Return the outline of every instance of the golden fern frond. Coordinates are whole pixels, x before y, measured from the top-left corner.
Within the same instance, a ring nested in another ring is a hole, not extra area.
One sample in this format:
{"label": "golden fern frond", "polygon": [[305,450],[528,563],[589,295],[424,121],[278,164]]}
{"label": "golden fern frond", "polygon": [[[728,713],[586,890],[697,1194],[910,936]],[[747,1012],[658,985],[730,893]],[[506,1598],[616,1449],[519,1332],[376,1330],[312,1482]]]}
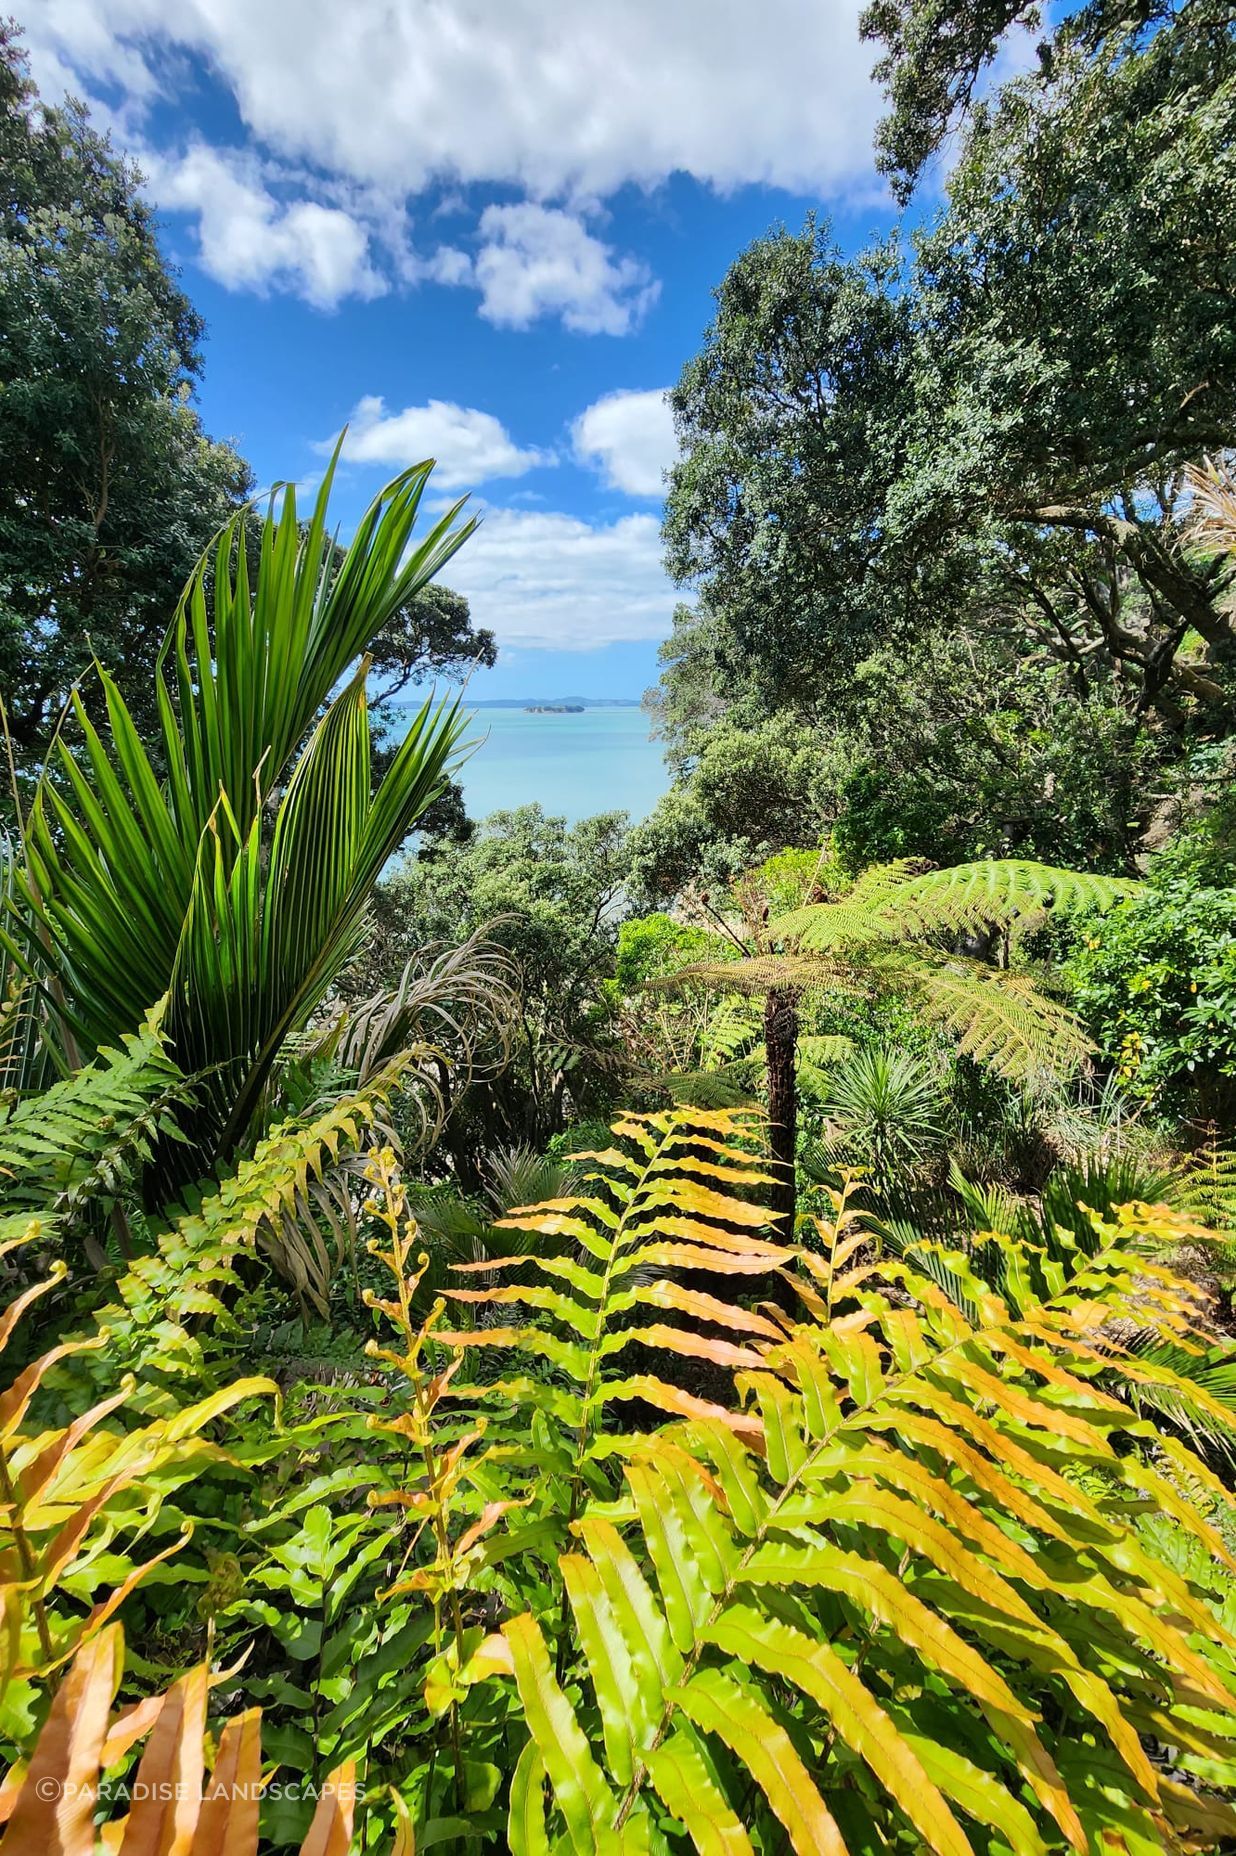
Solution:
{"label": "golden fern frond", "polygon": [[[205,1662],[189,1670],[165,1693],[111,1715],[124,1657],[121,1626],[112,1625],[82,1648],[55,1697],[28,1766],[5,1779],[6,1856],[41,1856],[52,1849],[73,1856],[98,1848],[129,1856],[160,1849],[258,1856],[259,1801],[263,1786],[260,1709],[254,1708],[224,1722],[217,1739],[206,1734],[206,1711],[213,1675]],[[300,1856],[338,1855],[350,1848],[359,1785],[354,1760],[333,1769],[323,1785]],[[123,1770],[128,1778],[107,1797],[103,1774]],[[134,1773],[128,1764],[131,1749],[147,1739]],[[104,1800],[103,1825],[91,1823],[96,1800]],[[121,1816],[112,1815],[117,1799],[133,1801]],[[399,1836],[391,1852],[411,1849],[411,1841]],[[214,1753],[212,1772],[205,1771],[208,1750]]]}
{"label": "golden fern frond", "polygon": [[[494,1400],[517,1417],[525,1399],[557,1416],[570,1438],[553,1466],[575,1478],[592,1446],[608,1404],[638,1400],[676,1416],[716,1407],[651,1372],[610,1379],[608,1365],[633,1345],[734,1371],[755,1364],[752,1341],[781,1331],[768,1319],[675,1280],[682,1272],[745,1280],[759,1288],[791,1261],[791,1252],[756,1235],[768,1218],[750,1192],[773,1183],[759,1152],[760,1117],[749,1109],[704,1110],[685,1107],[649,1115],[628,1115],[614,1124],[612,1147],[573,1156],[588,1167],[576,1191],[565,1197],[510,1212],[498,1225],[546,1240],[522,1254],[454,1267],[458,1274],[502,1275],[504,1281],[446,1292],[453,1302],[493,1317],[494,1310],[536,1310],[538,1325],[489,1325],[439,1336],[454,1349],[513,1351],[544,1361],[556,1372],[555,1384],[506,1378],[487,1386],[455,1386],[452,1395]],[[525,1280],[504,1280],[517,1271]]]}
{"label": "golden fern frond", "polygon": [[[1162,1330],[1187,1339],[1197,1313],[1191,1292],[1160,1270],[1145,1284],[1136,1210],[1105,1225],[1086,1277],[1020,1320],[981,1283],[972,1323],[927,1280],[894,1263],[882,1287],[862,1271],[839,1298],[834,1256],[812,1264],[830,1277],[832,1319],[747,1345],[763,1358],[738,1378],[747,1405],[738,1424],[707,1417],[661,1431],[627,1462],[624,1501],[578,1514],[561,1568],[584,1678],[565,1686],[539,1622],[529,1613],[504,1625],[505,1657],[531,1733],[511,1792],[511,1852],[647,1850],[668,1813],[697,1851],[916,1849],[954,1856],[998,1846],[1029,1856],[1065,1849],[1215,1850],[1236,1835],[1236,1810],[1215,1790],[1236,1784],[1236,1636],[1136,1525],[1148,1504],[1236,1571],[1230,1548],[1200,1507],[1231,1499],[1182,1444],[1160,1439],[1156,1466],[1129,1444],[1153,1433],[1095,1381],[1111,1364],[1094,1337],[1122,1308],[1131,1285],[1152,1298]],[[1123,1361],[1130,1380],[1148,1369]]]}
{"label": "golden fern frond", "polygon": [[925,1017],[957,1039],[959,1050],[1012,1081],[1022,1082],[1047,1069],[1068,1073],[1084,1062],[1092,1048],[1078,1020],[1070,1011],[1042,992],[1028,976],[954,958],[931,959],[925,952],[914,964],[914,987]]}

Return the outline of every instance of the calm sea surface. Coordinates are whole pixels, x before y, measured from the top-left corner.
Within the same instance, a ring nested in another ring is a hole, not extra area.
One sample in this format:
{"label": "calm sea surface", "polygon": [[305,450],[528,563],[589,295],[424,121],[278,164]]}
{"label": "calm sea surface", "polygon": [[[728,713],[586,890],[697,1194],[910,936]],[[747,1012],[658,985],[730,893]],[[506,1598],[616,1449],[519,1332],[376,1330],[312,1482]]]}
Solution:
{"label": "calm sea surface", "polygon": [[469,734],[482,740],[459,774],[469,815],[480,820],[492,812],[536,802],[549,814],[562,815],[571,823],[600,812],[625,809],[634,823],[644,817],[670,785],[660,746],[649,739],[647,719],[639,708],[589,708],[580,713],[536,714],[520,709],[477,709]]}

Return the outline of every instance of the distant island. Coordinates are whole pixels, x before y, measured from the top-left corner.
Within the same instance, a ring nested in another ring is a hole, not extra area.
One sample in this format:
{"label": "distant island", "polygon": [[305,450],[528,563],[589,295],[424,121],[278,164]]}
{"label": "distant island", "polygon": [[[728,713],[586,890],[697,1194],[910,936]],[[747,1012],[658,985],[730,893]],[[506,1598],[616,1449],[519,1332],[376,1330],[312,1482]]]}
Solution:
{"label": "distant island", "polygon": [[525,712],[536,714],[572,714],[584,712],[585,705],[580,703],[542,704],[531,704],[525,705]]}
{"label": "distant island", "polygon": [[574,695],[557,695],[550,697],[537,694],[514,698],[464,699],[470,709],[502,709],[532,711],[571,712],[595,708],[641,708],[641,698],[604,698]]}

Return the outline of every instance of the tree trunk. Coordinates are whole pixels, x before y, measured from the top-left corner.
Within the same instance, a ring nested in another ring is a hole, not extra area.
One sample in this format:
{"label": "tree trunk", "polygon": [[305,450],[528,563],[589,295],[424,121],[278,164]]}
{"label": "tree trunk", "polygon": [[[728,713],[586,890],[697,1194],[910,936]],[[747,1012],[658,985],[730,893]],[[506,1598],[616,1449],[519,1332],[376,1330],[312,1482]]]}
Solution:
{"label": "tree trunk", "polygon": [[771,989],[766,998],[764,1031],[766,1052],[772,1169],[776,1182],[770,1195],[775,1239],[787,1245],[794,1243],[796,1200],[795,1165],[796,1127],[796,1044],[798,1032],[797,991],[792,988]]}

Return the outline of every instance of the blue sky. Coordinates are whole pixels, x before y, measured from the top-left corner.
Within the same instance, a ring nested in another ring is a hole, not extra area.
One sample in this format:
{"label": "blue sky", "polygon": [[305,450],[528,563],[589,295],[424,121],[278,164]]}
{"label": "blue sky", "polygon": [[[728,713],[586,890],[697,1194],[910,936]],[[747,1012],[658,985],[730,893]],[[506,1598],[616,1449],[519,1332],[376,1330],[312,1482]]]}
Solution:
{"label": "blue sky", "polygon": [[71,88],[142,164],[171,255],[209,328],[200,405],[208,431],[235,439],[262,482],[320,474],[324,447],[351,422],[335,510],[344,529],[387,475],[432,454],[442,497],[473,491],[485,522],[446,575],[500,639],[499,666],[473,679],[475,698],[573,694],[637,697],[656,676],[656,650],[677,597],[659,565],[660,474],[673,455],[664,392],[698,344],[711,312],[711,291],[738,250],[773,225],[822,209],[849,249],[888,229],[892,218],[871,164],[871,132],[879,110],[850,0],[425,0],[26,0],[17,2],[37,81],[49,101]]}

